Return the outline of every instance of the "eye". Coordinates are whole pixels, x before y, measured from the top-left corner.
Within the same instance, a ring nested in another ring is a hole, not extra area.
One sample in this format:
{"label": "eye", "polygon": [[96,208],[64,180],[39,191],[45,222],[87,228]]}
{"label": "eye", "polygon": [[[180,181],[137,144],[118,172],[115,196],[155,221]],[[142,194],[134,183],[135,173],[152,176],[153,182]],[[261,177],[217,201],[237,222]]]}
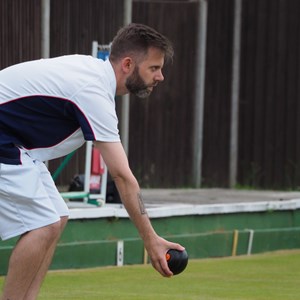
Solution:
{"label": "eye", "polygon": [[149,69],[153,72],[157,71],[160,67],[157,66],[153,66]]}

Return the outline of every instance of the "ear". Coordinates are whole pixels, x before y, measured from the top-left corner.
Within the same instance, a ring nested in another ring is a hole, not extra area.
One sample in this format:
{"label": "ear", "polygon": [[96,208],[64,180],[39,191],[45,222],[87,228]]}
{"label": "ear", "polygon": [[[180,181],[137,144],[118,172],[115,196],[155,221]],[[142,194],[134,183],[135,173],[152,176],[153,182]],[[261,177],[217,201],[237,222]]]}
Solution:
{"label": "ear", "polygon": [[134,63],[132,59],[133,58],[127,57],[126,57],[122,59],[121,63],[121,67],[124,73],[126,74],[130,73],[133,69],[134,67]]}

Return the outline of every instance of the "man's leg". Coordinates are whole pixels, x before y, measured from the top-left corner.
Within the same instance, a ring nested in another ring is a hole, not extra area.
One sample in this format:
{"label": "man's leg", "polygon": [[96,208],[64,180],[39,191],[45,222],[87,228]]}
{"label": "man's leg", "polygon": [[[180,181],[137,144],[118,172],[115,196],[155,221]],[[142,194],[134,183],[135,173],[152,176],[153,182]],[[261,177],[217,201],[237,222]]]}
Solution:
{"label": "man's leg", "polygon": [[61,224],[60,233],[58,237],[54,241],[48,251],[36,275],[28,289],[28,290],[24,298],[24,300],[34,300],[37,298],[39,291],[47,272],[50,265],[59,239],[61,234],[63,231],[68,219],[68,217],[62,217],[61,220]]}
{"label": "man's leg", "polygon": [[[49,263],[54,252],[54,248],[61,232],[61,223],[60,221],[53,224],[28,232],[21,237],[12,253],[9,263],[8,271],[4,286],[3,294],[1,300],[26,300],[25,296],[40,270],[46,257]],[[42,282],[41,278],[40,282]]]}
{"label": "man's leg", "polygon": [[[22,235],[21,236],[11,255],[2,297],[0,295],[0,300],[23,300],[36,298],[41,284],[45,276],[52,259],[56,245],[67,220],[67,217],[59,218],[59,216],[68,216],[69,213],[67,205],[60,195],[49,172],[43,163],[33,159],[24,152],[21,151],[22,159],[22,165],[10,165],[0,164],[1,169],[0,178],[0,232],[1,238],[5,240],[18,235]],[[27,228],[38,228],[29,231]]]}

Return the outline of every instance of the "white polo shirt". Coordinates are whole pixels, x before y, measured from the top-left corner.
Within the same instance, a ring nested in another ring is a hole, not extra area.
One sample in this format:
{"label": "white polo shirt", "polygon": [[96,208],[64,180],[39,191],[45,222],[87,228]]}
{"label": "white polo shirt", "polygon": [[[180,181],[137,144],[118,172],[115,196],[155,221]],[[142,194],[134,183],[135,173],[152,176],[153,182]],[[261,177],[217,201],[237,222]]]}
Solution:
{"label": "white polo shirt", "polygon": [[118,120],[115,109],[116,78],[109,60],[105,61],[85,55],[70,55],[55,58],[36,60],[15,65],[0,71],[0,163],[13,164],[21,164],[19,148],[26,149],[31,157],[44,161],[56,158],[67,154],[81,146],[85,140],[93,140],[109,142],[119,142]]}

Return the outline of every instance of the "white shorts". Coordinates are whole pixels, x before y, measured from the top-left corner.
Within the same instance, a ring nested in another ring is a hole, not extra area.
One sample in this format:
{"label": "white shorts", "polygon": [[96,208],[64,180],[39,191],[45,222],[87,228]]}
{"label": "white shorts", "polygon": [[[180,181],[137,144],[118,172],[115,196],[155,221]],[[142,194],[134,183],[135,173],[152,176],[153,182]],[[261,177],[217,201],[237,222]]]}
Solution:
{"label": "white shorts", "polygon": [[33,159],[22,149],[21,154],[22,165],[16,165],[0,164],[0,236],[3,241],[13,237],[18,236],[26,232],[52,224],[60,220],[61,216],[69,216],[68,206],[60,195],[48,170],[44,163]]}

